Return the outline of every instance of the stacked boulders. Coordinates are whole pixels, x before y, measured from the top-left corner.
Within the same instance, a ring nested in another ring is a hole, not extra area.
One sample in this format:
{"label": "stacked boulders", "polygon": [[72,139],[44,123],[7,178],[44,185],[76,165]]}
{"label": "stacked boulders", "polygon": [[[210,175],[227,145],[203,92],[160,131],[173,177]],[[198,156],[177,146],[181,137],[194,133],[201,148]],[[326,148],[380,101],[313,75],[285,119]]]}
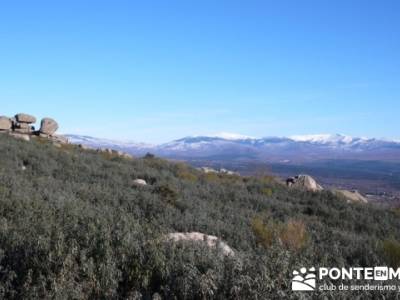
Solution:
{"label": "stacked boulders", "polygon": [[68,139],[63,136],[54,134],[58,130],[58,125],[56,121],[50,118],[45,118],[41,120],[41,125],[39,130],[35,131],[35,127],[32,125],[37,122],[35,117],[31,115],[23,113],[19,113],[12,118],[0,116],[0,132],[5,132],[16,138],[24,140],[29,141],[31,137],[39,137],[46,138],[56,144],[61,144],[68,143]]}
{"label": "stacked boulders", "polygon": [[31,134],[35,131],[35,127],[32,124],[36,123],[36,118],[33,116],[27,114],[21,113],[20,113],[16,115],[15,116],[12,120],[13,127],[13,131],[16,133],[25,134]]}

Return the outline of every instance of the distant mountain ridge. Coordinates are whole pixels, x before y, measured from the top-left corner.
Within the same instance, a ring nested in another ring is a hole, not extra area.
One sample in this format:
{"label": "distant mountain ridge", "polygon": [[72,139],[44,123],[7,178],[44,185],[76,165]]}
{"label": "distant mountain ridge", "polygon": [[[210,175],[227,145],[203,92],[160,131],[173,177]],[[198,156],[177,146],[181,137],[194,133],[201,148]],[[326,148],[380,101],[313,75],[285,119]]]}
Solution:
{"label": "distant mountain ridge", "polygon": [[71,143],[76,144],[80,144],[88,146],[94,148],[103,148],[107,147],[112,148],[119,148],[138,149],[142,148],[146,149],[154,147],[153,145],[131,141],[111,140],[113,139],[100,138],[83,135],[67,134],[63,136],[66,136]]}
{"label": "distant mountain ridge", "polygon": [[142,143],[117,141],[77,135],[66,135],[72,143],[81,144],[95,148],[102,148],[106,147],[124,151],[132,154],[141,155],[147,152],[151,152],[157,155],[170,158],[185,159],[212,159],[216,158],[224,160],[255,160],[275,162],[293,162],[323,159],[357,159],[380,160],[400,160],[400,142],[395,140],[353,137],[339,134],[330,134],[308,135],[285,137],[273,137],[257,138],[225,133],[221,135],[209,136],[190,136],[159,145],[153,145]]}

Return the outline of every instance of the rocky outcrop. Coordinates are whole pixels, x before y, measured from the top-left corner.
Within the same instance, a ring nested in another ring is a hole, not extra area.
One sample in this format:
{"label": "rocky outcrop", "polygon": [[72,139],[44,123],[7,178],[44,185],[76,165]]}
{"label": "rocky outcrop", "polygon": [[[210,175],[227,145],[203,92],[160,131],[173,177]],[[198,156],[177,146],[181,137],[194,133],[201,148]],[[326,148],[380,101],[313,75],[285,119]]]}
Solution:
{"label": "rocky outcrop", "polygon": [[293,188],[301,189],[311,191],[322,191],[323,187],[318,184],[315,179],[308,175],[299,175],[297,176],[288,178],[286,181],[287,186]]}
{"label": "rocky outcrop", "polygon": [[48,118],[43,118],[41,122],[40,130],[40,133],[48,135],[53,135],[58,129],[58,124],[54,119]]}
{"label": "rocky outcrop", "polygon": [[135,179],[134,181],[133,179],[133,184],[139,186],[146,186],[147,184],[147,182],[143,179]]}
{"label": "rocky outcrop", "polygon": [[239,176],[240,174],[241,173],[229,170],[222,168],[219,170],[219,173],[229,175],[237,175]]}
{"label": "rocky outcrop", "polygon": [[201,242],[205,243],[208,247],[213,248],[215,248],[221,251],[224,255],[229,256],[233,256],[234,252],[232,248],[231,248],[225,243],[215,236],[203,234],[204,233],[195,232],[181,233],[177,232],[175,233],[170,233],[165,236],[166,239],[169,240],[176,242],[184,241]]}
{"label": "rocky outcrop", "polygon": [[107,148],[100,148],[96,150],[98,151],[96,152],[103,153],[118,156],[119,156],[126,159],[132,159],[133,157],[133,156],[129,154],[122,151],[118,151],[113,149]]}
{"label": "rocky outcrop", "polygon": [[20,113],[15,115],[16,122],[21,123],[25,123],[29,124],[36,123],[36,117],[33,116],[28,114],[22,113]]}
{"label": "rocky outcrop", "polygon": [[[301,189],[315,192],[316,191],[322,191],[323,187],[318,184],[315,179],[308,175],[299,175],[294,177],[290,177],[286,179],[286,183],[288,187],[293,188]],[[345,198],[347,202],[358,203],[368,203],[368,199],[361,194],[357,191],[353,191],[338,189],[332,189],[331,192],[340,197]]]}
{"label": "rocky outcrop", "polygon": [[68,142],[68,140],[65,136],[59,135],[51,135],[46,137],[56,143],[65,144],[69,143]]}
{"label": "rocky outcrop", "polygon": [[11,119],[12,123],[12,130],[17,133],[24,134],[31,134],[33,133],[35,129],[33,125],[32,124],[36,122],[36,118],[34,116],[27,114],[23,113],[20,113],[15,115],[15,117]]}
{"label": "rocky outcrop", "polygon": [[198,168],[198,170],[203,172],[206,173],[214,173],[230,175],[240,175],[240,173],[232,171],[222,168],[218,170],[208,167],[200,167],[202,168]]}
{"label": "rocky outcrop", "polygon": [[366,197],[365,197],[357,191],[341,190],[333,190],[333,192],[337,195],[346,199],[348,201],[346,202],[361,203],[368,203],[368,201]]}
{"label": "rocky outcrop", "polygon": [[36,117],[28,114],[22,113],[18,113],[12,118],[4,116],[0,116],[0,132],[7,132],[12,136],[16,138],[21,139],[28,141],[32,138],[39,137],[48,139],[57,145],[62,144],[68,143],[68,139],[63,136],[54,134],[58,128],[57,122],[53,119],[49,118],[45,118],[41,120],[41,125],[40,130],[36,131],[33,125],[36,121]]}
{"label": "rocky outcrop", "polygon": [[10,118],[4,116],[0,116],[0,130],[7,131],[11,130],[12,128],[12,122]]}
{"label": "rocky outcrop", "polygon": [[202,168],[198,168],[198,170],[203,172],[206,173],[219,173],[218,171],[212,168],[208,167],[200,167]]}

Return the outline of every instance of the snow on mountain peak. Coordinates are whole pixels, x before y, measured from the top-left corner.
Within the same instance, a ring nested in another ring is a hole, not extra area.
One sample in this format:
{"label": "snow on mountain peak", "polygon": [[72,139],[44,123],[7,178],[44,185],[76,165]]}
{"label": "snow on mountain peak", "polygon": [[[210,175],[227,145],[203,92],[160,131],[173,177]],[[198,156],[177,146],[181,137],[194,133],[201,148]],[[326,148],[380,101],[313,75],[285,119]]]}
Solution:
{"label": "snow on mountain peak", "polygon": [[355,139],[353,137],[345,135],[335,134],[314,134],[310,135],[298,135],[290,136],[289,138],[295,141],[300,142],[322,143],[323,144],[334,144],[339,143],[348,144],[352,143]]}
{"label": "snow on mountain peak", "polygon": [[221,132],[213,135],[208,136],[211,137],[220,138],[228,140],[235,140],[252,139],[257,139],[254,137],[249,136],[233,133],[225,132]]}

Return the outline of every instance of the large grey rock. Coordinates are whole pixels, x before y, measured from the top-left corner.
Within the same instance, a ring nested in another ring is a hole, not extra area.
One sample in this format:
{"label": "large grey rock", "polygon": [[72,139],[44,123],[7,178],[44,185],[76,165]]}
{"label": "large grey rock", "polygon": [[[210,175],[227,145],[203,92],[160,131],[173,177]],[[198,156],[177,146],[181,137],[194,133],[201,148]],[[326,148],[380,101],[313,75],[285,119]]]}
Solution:
{"label": "large grey rock", "polygon": [[333,192],[337,195],[343,197],[348,201],[346,202],[364,203],[368,203],[368,199],[366,198],[361,194],[357,191],[341,190],[334,190]]}
{"label": "large grey rock", "polygon": [[29,123],[34,123],[36,122],[36,118],[34,116],[22,113],[18,113],[20,114],[15,115],[16,121],[20,123],[26,123],[31,124]]}
{"label": "large grey rock", "polygon": [[33,132],[31,128],[27,127],[29,128],[15,128],[14,127],[13,132],[24,134],[31,134]]}
{"label": "large grey rock", "polygon": [[236,172],[222,168],[219,171],[219,173],[229,175],[235,175],[240,176],[240,173],[238,172]]}
{"label": "large grey rock", "polygon": [[299,176],[292,177],[287,179],[286,182],[289,187],[311,191],[322,191],[323,187],[318,184],[315,179],[308,175],[297,175]]}
{"label": "large grey rock", "polygon": [[42,133],[39,131],[34,133],[37,134],[35,135],[41,138],[49,138],[49,135]]}
{"label": "large grey rock", "polygon": [[16,122],[15,124],[14,122],[14,127],[20,129],[27,129],[34,130],[34,127],[28,123],[20,123]]}
{"label": "large grey rock", "polygon": [[217,249],[221,251],[224,255],[229,256],[234,256],[234,250],[228,246],[225,242],[221,241],[218,237],[197,232],[176,232],[174,233],[170,233],[165,236],[167,240],[170,240],[176,242],[182,241],[201,242],[205,243],[208,247]]}
{"label": "large grey rock", "polygon": [[147,182],[143,179],[135,179],[134,181],[133,179],[133,184],[136,185],[143,186],[147,185]]}
{"label": "large grey rock", "polygon": [[197,169],[205,173],[218,173],[218,171],[212,168],[208,167],[202,167]]}
{"label": "large grey rock", "polygon": [[58,128],[58,124],[54,119],[48,118],[43,118],[41,121],[40,133],[46,134],[48,135],[52,135],[56,132]]}
{"label": "large grey rock", "polygon": [[0,130],[10,130],[12,128],[12,124],[11,120],[7,117],[4,116],[0,116]]}

